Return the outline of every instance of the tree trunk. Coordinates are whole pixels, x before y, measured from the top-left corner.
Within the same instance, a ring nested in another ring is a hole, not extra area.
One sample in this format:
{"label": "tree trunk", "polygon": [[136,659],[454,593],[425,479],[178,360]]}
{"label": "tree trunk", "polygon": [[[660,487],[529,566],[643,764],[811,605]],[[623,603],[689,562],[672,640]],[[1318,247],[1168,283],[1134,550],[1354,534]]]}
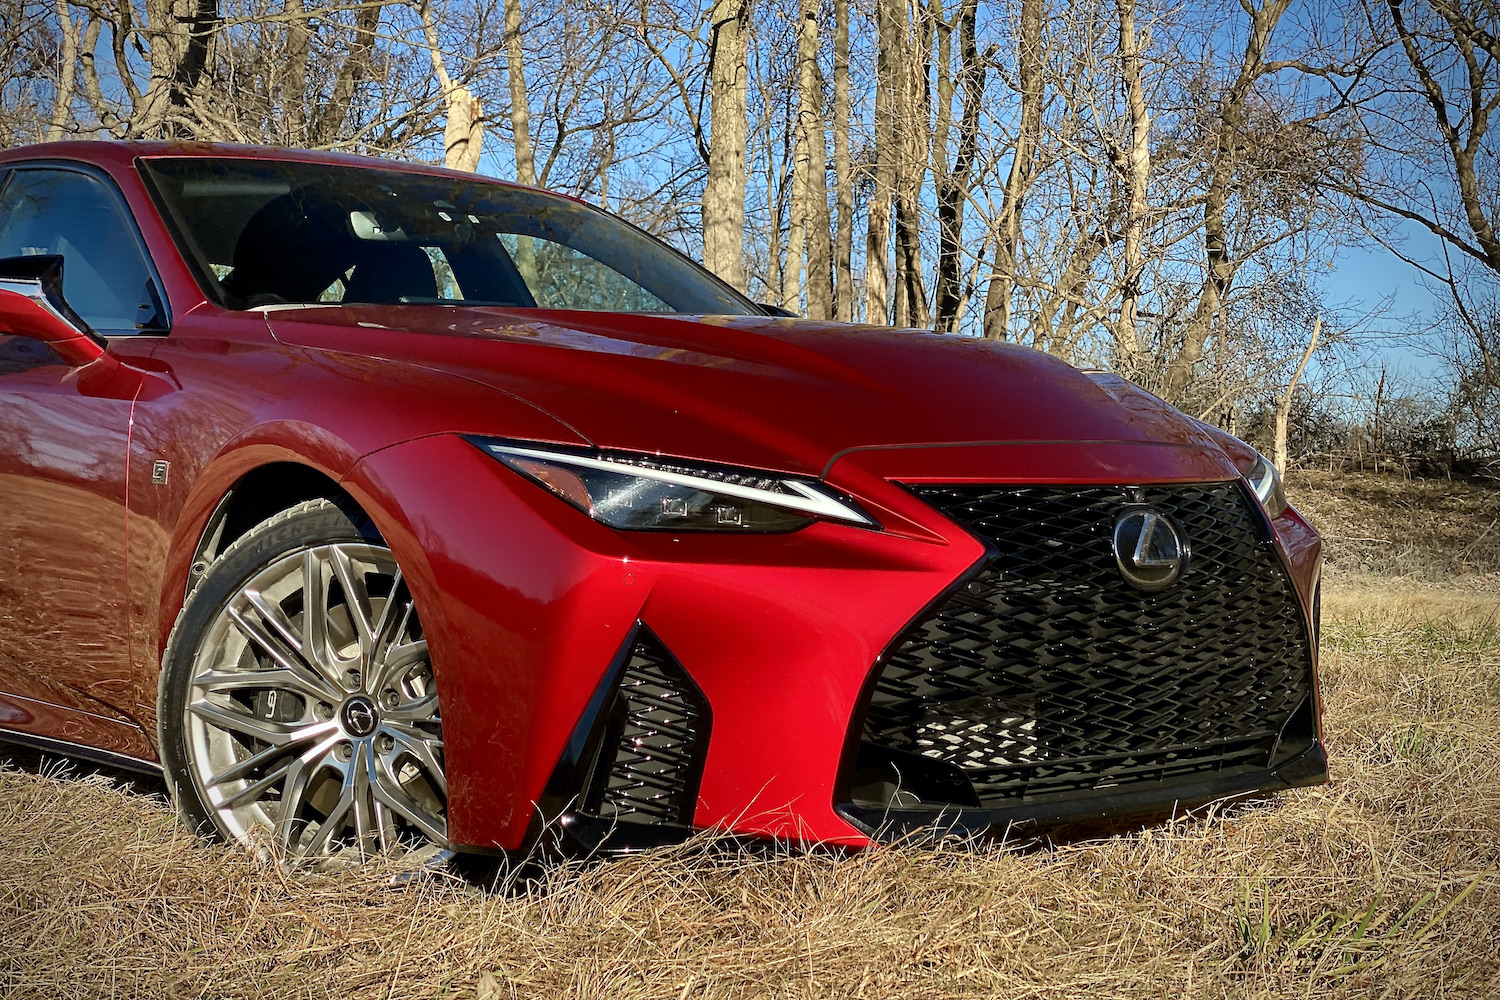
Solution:
{"label": "tree trunk", "polygon": [[[529,102],[524,70],[525,60],[521,39],[521,19],[520,0],[505,0],[505,30],[507,57],[507,73],[511,105],[510,117],[512,126],[517,182],[529,186],[537,184],[529,121]],[[459,169],[476,169],[478,161],[478,143],[472,153],[473,166]],[[452,103],[450,99],[450,129],[453,125]],[[452,148],[450,144],[450,166],[454,166]],[[477,112],[478,101],[473,103]]]}
{"label": "tree trunk", "polygon": [[[467,88],[454,86],[449,92],[447,98],[447,120],[445,128],[445,163],[448,168],[472,172],[477,171],[482,150],[483,136],[483,116],[482,105]],[[529,182],[524,180],[518,163],[517,180],[523,183],[534,183],[534,178]]]}
{"label": "tree trunk", "polygon": [[983,334],[988,339],[1005,339],[1009,329],[1021,228],[1022,204],[1031,185],[1035,170],[1036,149],[1039,143],[1044,91],[1042,35],[1045,0],[1022,0],[1017,45],[1021,111],[1021,119],[1005,185],[1002,205],[996,227],[993,273],[987,290]]}
{"label": "tree trunk", "polygon": [[710,122],[710,147],[707,178],[703,195],[704,265],[743,293],[747,288],[743,252],[746,175],[746,99],[747,77],[746,57],[748,5],[744,0],[718,0],[711,9]]}
{"label": "tree trunk", "polygon": [[1317,345],[1321,329],[1321,317],[1316,317],[1309,342],[1289,383],[1287,390],[1278,403],[1275,416],[1275,446],[1274,451],[1276,468],[1284,474],[1288,465],[1287,442],[1287,429],[1294,393],[1307,364]]}
{"label": "tree trunk", "polygon": [[286,65],[282,72],[280,92],[283,120],[283,132],[289,145],[300,145],[305,143],[307,87],[307,75],[310,53],[310,37],[307,25],[305,0],[285,0],[285,11],[289,18],[286,27]]}
{"label": "tree trunk", "polygon": [[895,224],[896,252],[894,324],[901,327],[926,327],[930,318],[922,272],[920,240],[920,195],[927,167],[928,153],[930,96],[928,90],[932,37],[932,21],[920,5],[920,0],[912,0],[917,6],[900,5],[901,20],[897,27],[901,56],[897,72],[899,80],[896,112],[897,136]]}
{"label": "tree trunk", "polygon": [[157,134],[175,138],[192,138],[194,132],[185,113],[189,98],[200,82],[208,62],[211,41],[220,21],[217,0],[146,0],[150,79],[141,107],[131,130],[135,134]]}
{"label": "tree trunk", "polygon": [[1141,41],[1135,29],[1135,0],[1117,0],[1119,19],[1121,72],[1129,126],[1125,155],[1125,167],[1128,196],[1123,236],[1123,268],[1120,309],[1115,331],[1115,345],[1119,363],[1116,367],[1128,375],[1134,375],[1139,367],[1139,350],[1136,326],[1143,274],[1143,242],[1147,209],[1147,186],[1150,174],[1150,119],[1145,100],[1141,69]]}
{"label": "tree trunk", "polygon": [[854,197],[849,138],[851,107],[849,72],[849,0],[834,0],[835,27],[834,64],[833,143],[837,209],[837,232],[834,245],[835,303],[835,318],[845,323],[853,320],[854,294],[852,271],[853,210]]}
{"label": "tree trunk", "polygon": [[779,302],[781,289],[781,223],[785,186],[777,183],[776,164],[773,155],[772,122],[771,115],[766,115],[766,150],[764,175],[768,202],[766,229],[767,249],[766,300]]}
{"label": "tree trunk", "polygon": [[799,109],[798,134],[803,153],[799,160],[798,170],[805,164],[805,177],[801,184],[803,217],[802,225],[806,246],[806,282],[807,316],[816,319],[833,319],[833,308],[831,227],[826,182],[826,132],[822,109],[823,95],[822,78],[818,65],[819,44],[817,20],[819,9],[818,0],[803,0],[799,38]]}
{"label": "tree trunk", "polygon": [[[450,168],[473,172],[477,169],[483,138],[482,107],[467,89],[456,85],[446,69],[428,4],[424,2],[418,10],[430,59],[446,107],[445,144],[445,165]],[[510,6],[516,0],[507,0],[507,29],[510,23]],[[517,32],[519,27],[519,8],[516,12]],[[512,78],[512,91],[514,95],[515,82]],[[524,99],[524,82],[521,92]]]}
{"label": "tree trunk", "polygon": [[60,72],[50,121],[45,136],[46,141],[57,141],[63,138],[71,118],[71,108],[77,69],[79,45],[78,23],[74,22],[67,0],[57,0],[56,6],[59,22],[60,39],[59,66]]}
{"label": "tree trunk", "polygon": [[896,326],[923,328],[930,326],[930,316],[923,273],[919,230],[920,222],[918,196],[914,193],[909,197],[903,198],[897,203],[896,228],[899,281],[897,285],[897,315],[895,322]]}
{"label": "tree trunk", "polygon": [[932,24],[919,0],[912,0],[903,10],[910,15],[910,25],[903,24],[901,34],[905,43],[903,105],[898,114],[901,152],[897,162],[898,175],[895,226],[897,258],[896,305],[896,326],[926,327],[930,319],[922,270],[920,238],[921,224],[921,193],[928,166],[929,125],[931,97],[928,83],[931,66]]}
{"label": "tree trunk", "polygon": [[780,304],[782,309],[802,315],[803,259],[805,244],[805,232],[804,223],[808,214],[809,189],[807,143],[801,130],[790,121],[791,109],[788,105],[788,130],[792,143],[791,202],[788,218],[788,231],[785,262],[781,274],[782,283]]}
{"label": "tree trunk", "polygon": [[[938,123],[934,137],[934,171],[939,229],[939,250],[935,294],[935,327],[940,333],[956,330],[963,301],[960,278],[963,265],[963,214],[969,191],[972,168],[977,152],[977,140],[985,82],[985,60],[980,57],[976,41],[977,0],[965,0],[959,12],[960,58],[959,84],[963,95],[963,109],[954,164],[950,170],[946,164],[949,125],[954,88],[949,76],[951,54],[950,27],[939,24],[939,62]],[[934,1],[935,18],[941,18],[941,7]]]}
{"label": "tree trunk", "polygon": [[914,55],[912,43],[908,0],[890,0],[892,17],[899,11],[899,18],[893,25],[893,36],[896,42],[893,70],[893,139],[891,152],[894,171],[892,206],[894,248],[891,296],[891,323],[898,327],[910,327],[907,287],[907,190],[910,167],[909,162],[913,103],[911,63]]}
{"label": "tree trunk", "polygon": [[866,298],[866,323],[883,325],[889,322],[888,293],[892,196],[896,178],[895,165],[897,146],[895,115],[899,60],[896,11],[899,0],[876,0],[878,36],[875,112],[874,189],[868,209],[868,227],[865,272]]}

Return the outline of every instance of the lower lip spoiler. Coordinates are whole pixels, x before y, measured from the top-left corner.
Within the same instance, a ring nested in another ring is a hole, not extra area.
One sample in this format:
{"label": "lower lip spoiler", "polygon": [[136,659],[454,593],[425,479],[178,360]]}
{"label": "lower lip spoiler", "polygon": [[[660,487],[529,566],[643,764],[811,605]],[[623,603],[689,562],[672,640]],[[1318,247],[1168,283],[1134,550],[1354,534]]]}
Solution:
{"label": "lower lip spoiler", "polygon": [[1206,777],[1196,777],[1175,782],[1138,786],[1116,792],[1095,789],[1066,800],[1054,798],[997,808],[954,807],[897,809],[840,804],[837,812],[873,840],[885,843],[909,838],[918,841],[946,838],[988,838],[1013,834],[1025,835],[1069,825],[1114,824],[1134,818],[1178,814],[1207,804],[1324,783],[1328,780],[1328,757],[1321,742],[1315,742],[1302,754],[1273,768],[1244,767]]}
{"label": "lower lip spoiler", "polygon": [[[837,811],[875,842],[924,843],[950,838],[983,840],[1011,836],[1028,836],[1069,826],[1126,825],[1132,820],[1178,814],[1216,802],[1225,802],[1293,788],[1324,784],[1328,779],[1327,753],[1320,742],[1314,742],[1305,752],[1275,768],[1246,767],[1212,777],[1152,785],[1114,793],[1094,790],[1069,800],[1052,799],[998,809],[973,808],[881,809],[844,804]],[[627,854],[681,843],[697,831],[680,824],[649,824],[604,820],[569,811],[556,818],[549,846],[572,857]],[[739,835],[740,842],[764,839]],[[533,831],[532,841],[539,839],[540,831]]]}

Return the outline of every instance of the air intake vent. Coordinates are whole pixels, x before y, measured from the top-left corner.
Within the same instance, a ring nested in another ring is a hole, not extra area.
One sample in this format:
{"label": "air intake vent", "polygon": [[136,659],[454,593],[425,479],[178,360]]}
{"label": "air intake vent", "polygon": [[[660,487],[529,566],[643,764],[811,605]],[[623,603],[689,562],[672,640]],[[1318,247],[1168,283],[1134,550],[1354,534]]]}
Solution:
{"label": "air intake vent", "polygon": [[[1267,533],[1262,514],[1238,483],[1182,486],[1116,487],[914,486],[911,491],[994,545],[990,561],[905,634],[884,659],[867,710],[851,798],[1002,806],[1013,802],[1271,766],[1312,743],[1311,686],[1311,653],[1300,604]],[[1192,557],[1181,579],[1161,592],[1144,593],[1123,580],[1111,546],[1112,526],[1123,507],[1143,504],[1171,517],[1187,536]],[[924,770],[943,779],[921,779]]]}
{"label": "air intake vent", "polygon": [[605,820],[638,823],[691,825],[706,751],[710,721],[707,703],[693,681],[656,638],[643,628],[639,631],[605,714],[605,729],[580,802],[580,813]]}

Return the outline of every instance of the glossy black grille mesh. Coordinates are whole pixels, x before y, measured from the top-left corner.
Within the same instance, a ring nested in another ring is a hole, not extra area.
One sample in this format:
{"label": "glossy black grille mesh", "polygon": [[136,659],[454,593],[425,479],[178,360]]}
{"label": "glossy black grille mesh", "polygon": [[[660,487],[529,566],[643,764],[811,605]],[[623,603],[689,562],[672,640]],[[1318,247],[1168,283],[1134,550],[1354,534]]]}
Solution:
{"label": "glossy black grille mesh", "polygon": [[[985,806],[1030,796],[1157,781],[1245,765],[1268,766],[1278,735],[1312,688],[1310,655],[1297,601],[1250,497],[1235,483],[1186,486],[1111,487],[914,486],[912,492],[995,544],[995,556],[975,577],[905,635],[885,662],[869,703],[863,739],[868,746],[918,755],[958,767]],[[1111,546],[1112,527],[1123,506],[1143,503],[1169,514],[1183,528],[1192,549],[1188,568],[1178,582],[1160,593],[1141,593],[1122,580]]]}
{"label": "glossy black grille mesh", "polygon": [[703,698],[685,672],[650,633],[642,631],[634,644],[608,711],[606,732],[583,798],[583,812],[603,819],[651,823],[689,824],[692,820],[708,733],[708,714]]}

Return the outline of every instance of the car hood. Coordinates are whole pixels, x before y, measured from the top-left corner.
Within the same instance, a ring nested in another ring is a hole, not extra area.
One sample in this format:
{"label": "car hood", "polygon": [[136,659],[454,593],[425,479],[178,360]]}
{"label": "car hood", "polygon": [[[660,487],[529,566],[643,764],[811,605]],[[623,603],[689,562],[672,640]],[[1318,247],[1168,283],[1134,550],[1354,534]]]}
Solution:
{"label": "car hood", "polygon": [[[271,309],[266,314],[273,333],[284,344],[427,367],[483,383],[539,406],[596,447],[677,455],[812,475],[821,475],[836,457],[853,449],[983,443],[1157,442],[1220,450],[1207,428],[1117,377],[1092,377],[1045,353],[1010,344],[909,330],[764,317],[700,317],[438,306],[328,306]],[[478,414],[468,432],[504,434]]]}

